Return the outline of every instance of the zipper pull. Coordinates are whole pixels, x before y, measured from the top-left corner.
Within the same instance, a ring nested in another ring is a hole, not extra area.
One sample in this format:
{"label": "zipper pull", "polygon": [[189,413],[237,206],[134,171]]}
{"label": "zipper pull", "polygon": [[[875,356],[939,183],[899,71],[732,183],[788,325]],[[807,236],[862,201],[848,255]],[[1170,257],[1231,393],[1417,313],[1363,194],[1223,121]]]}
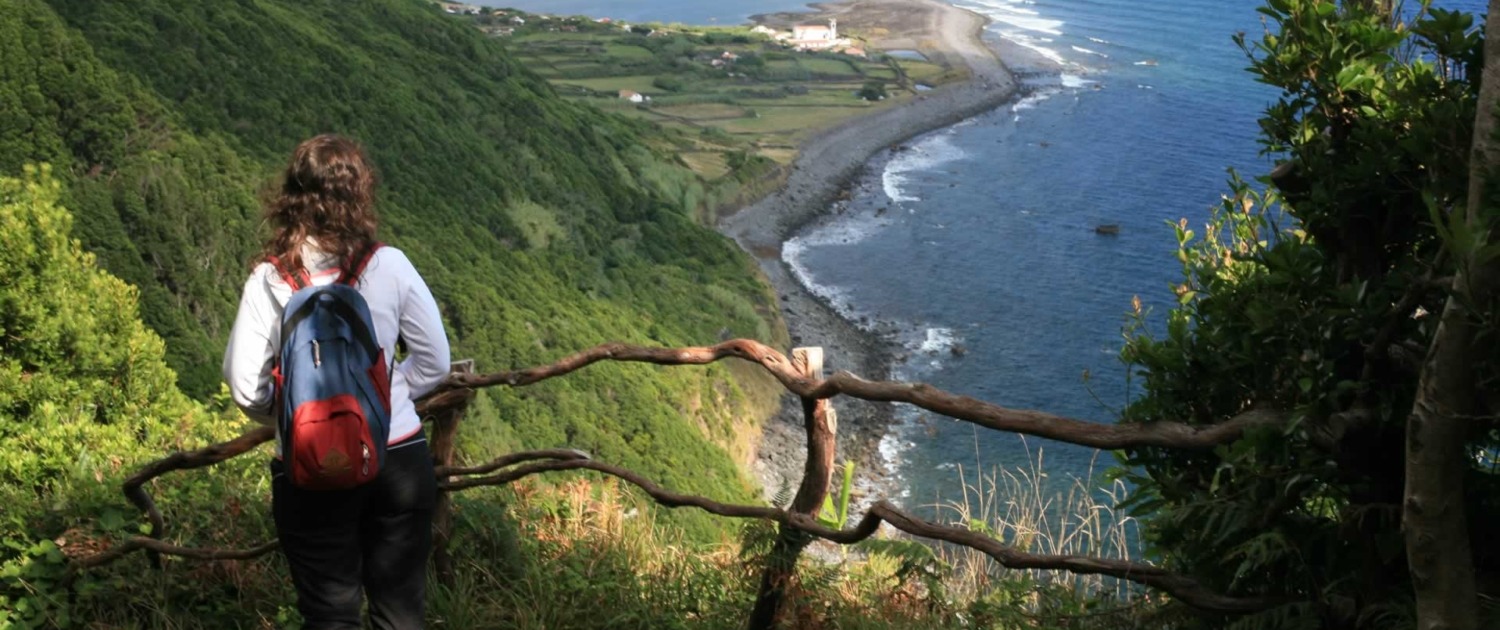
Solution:
{"label": "zipper pull", "polygon": [[362,476],[369,476],[370,452],[368,444],[361,444],[363,460]]}
{"label": "zipper pull", "polygon": [[313,354],[314,364],[315,368],[320,367],[321,363],[320,346],[318,341],[314,340],[312,343]]}

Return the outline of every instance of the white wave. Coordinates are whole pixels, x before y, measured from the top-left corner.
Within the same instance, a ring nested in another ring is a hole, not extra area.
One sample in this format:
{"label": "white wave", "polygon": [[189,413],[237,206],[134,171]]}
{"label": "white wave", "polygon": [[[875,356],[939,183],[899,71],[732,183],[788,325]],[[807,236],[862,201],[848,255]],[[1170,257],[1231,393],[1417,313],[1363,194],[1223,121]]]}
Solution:
{"label": "white wave", "polygon": [[1070,47],[1077,52],[1098,56],[1102,58],[1109,58],[1109,55],[1093,50],[1075,45]]}
{"label": "white wave", "polygon": [[1143,66],[1157,66],[1159,63],[1155,60],[1149,59],[1147,60],[1137,61],[1132,65]]}
{"label": "white wave", "polygon": [[1061,83],[1064,88],[1082,88],[1094,83],[1095,81],[1084,79],[1080,76],[1064,73],[1061,76]]}
{"label": "white wave", "polygon": [[1055,89],[1050,90],[1039,90],[1020,99],[1012,105],[1011,111],[1016,113],[1033,108],[1039,103],[1046,100],[1059,92]]}
{"label": "white wave", "polygon": [[989,0],[973,0],[978,6],[972,6],[967,7],[984,15],[996,23],[1015,27],[1024,30],[1044,33],[1056,36],[1062,35],[1061,27],[1066,23],[1061,20],[1042,18],[1035,10],[1020,8],[1016,3],[1003,1]]}
{"label": "white wave", "polygon": [[878,444],[878,449],[881,455],[882,459],[888,463],[893,463],[897,461],[900,451],[901,444],[899,439],[895,434],[895,427],[890,427],[892,429],[887,431]]}
{"label": "white wave", "polygon": [[1001,37],[1023,47],[1033,51],[1050,61],[1060,66],[1076,65],[1064,58],[1060,52],[1051,48],[1042,45],[1042,43],[1050,40],[1031,37],[1021,33],[1006,31],[1000,31]]}
{"label": "white wave", "polygon": [[1154,87],[1150,85],[1140,84],[1139,83],[1137,87],[1141,89],[1152,90],[1154,89]]}
{"label": "white wave", "polygon": [[949,132],[931,135],[917,142],[891,160],[884,169],[881,180],[883,191],[890,200],[898,204],[920,201],[919,197],[909,193],[908,188],[917,174],[960,159],[966,156],[964,151],[953,143],[951,139],[955,132],[950,128]]}
{"label": "white wave", "polygon": [[845,288],[820,284],[803,259],[809,248],[821,246],[855,244],[867,238],[886,223],[872,216],[863,215],[821,225],[787,240],[783,245],[782,257],[791,269],[794,276],[807,290],[826,302],[843,318],[852,322],[859,321],[851,293]]}
{"label": "white wave", "polygon": [[1102,39],[1094,37],[1088,37],[1089,40],[1096,43],[1107,45],[1112,44],[1107,40]]}
{"label": "white wave", "polygon": [[917,343],[915,349],[919,352],[934,354],[951,351],[959,342],[954,329],[943,327],[926,328],[924,338]]}

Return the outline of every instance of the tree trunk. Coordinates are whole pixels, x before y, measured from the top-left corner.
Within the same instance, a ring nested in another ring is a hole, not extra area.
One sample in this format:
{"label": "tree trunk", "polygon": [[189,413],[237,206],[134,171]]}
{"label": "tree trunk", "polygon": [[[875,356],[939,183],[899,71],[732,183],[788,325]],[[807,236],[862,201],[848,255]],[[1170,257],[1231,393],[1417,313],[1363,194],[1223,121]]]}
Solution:
{"label": "tree trunk", "polygon": [[[807,455],[803,480],[788,511],[815,517],[823,506],[832,476],[836,431],[836,417],[827,399],[804,398],[802,402],[807,440]],[[776,627],[777,619],[785,598],[786,585],[794,573],[798,556],[811,541],[810,535],[793,528],[782,525],[764,570],[757,598],[748,623],[749,630],[768,630]],[[798,348],[793,351],[792,362],[806,378],[821,379],[823,375],[823,354],[821,348]]]}
{"label": "tree trunk", "polygon": [[[452,533],[453,514],[452,499],[448,490],[440,488],[437,494],[433,520],[433,546],[432,555],[438,583],[451,589],[455,583],[454,569],[449,549]],[[435,467],[452,466],[456,449],[456,436],[458,427],[467,409],[467,404],[437,412],[432,422],[431,449]],[[452,363],[451,371],[457,373],[472,373],[474,362],[470,359]],[[448,481],[452,477],[438,477],[438,483]]]}
{"label": "tree trunk", "polygon": [[[1471,458],[1465,447],[1478,396],[1472,361],[1492,358],[1476,349],[1476,317],[1471,308],[1489,309],[1493,293],[1493,264],[1477,264],[1473,252],[1455,252],[1456,270],[1450,295],[1421,372],[1416,402],[1408,421],[1406,445],[1406,485],[1403,506],[1403,527],[1417,605],[1418,628],[1422,630],[1474,630],[1478,628],[1478,606],[1474,570],[1464,502],[1463,480]],[[1500,94],[1500,0],[1491,0],[1486,27],[1485,68],[1482,76],[1471,152],[1469,192],[1463,220],[1472,233],[1485,229],[1483,206],[1488,176],[1496,161],[1497,146],[1493,138],[1497,99]]]}

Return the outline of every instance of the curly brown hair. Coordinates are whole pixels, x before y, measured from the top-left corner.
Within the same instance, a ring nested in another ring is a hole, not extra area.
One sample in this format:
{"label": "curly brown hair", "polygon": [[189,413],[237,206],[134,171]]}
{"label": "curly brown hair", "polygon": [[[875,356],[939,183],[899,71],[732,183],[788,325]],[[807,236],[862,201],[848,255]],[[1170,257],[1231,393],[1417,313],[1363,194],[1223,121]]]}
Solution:
{"label": "curly brown hair", "polygon": [[363,148],[354,140],[333,134],[325,134],[308,139],[296,147],[287,166],[280,191],[267,205],[265,217],[273,229],[273,234],[263,247],[263,257],[276,257],[284,268],[296,273],[304,267],[300,249],[309,238],[316,239],[318,249],[335,257],[346,274],[355,263],[353,259],[375,242],[378,223],[373,207],[376,176]]}

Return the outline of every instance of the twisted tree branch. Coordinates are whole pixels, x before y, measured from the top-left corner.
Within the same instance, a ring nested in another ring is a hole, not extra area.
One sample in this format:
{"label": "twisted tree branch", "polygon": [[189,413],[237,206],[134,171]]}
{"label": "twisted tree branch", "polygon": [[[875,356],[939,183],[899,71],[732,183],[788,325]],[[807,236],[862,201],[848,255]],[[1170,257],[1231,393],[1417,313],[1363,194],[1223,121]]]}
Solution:
{"label": "twisted tree branch", "polygon": [[153,554],[174,556],[200,560],[244,560],[256,558],[271,552],[279,546],[279,541],[275,539],[251,548],[243,549],[193,548],[174,545],[146,536],[134,536],[104,552],[75,559],[71,562],[65,575],[65,580],[70,580],[81,571],[111,563],[135,551],[145,550]]}
{"label": "twisted tree branch", "polygon": [[[1106,575],[1157,588],[1198,609],[1221,612],[1242,613],[1266,609],[1282,602],[1271,598],[1226,596],[1215,592],[1190,577],[1174,574],[1154,566],[1120,560],[1064,555],[1035,554],[1017,550],[991,537],[967,529],[928,522],[906,513],[884,500],[876,504],[852,528],[832,529],[821,525],[811,516],[770,507],[721,503],[705,497],[670,491],[634,471],[590,459],[585,453],[567,448],[511,454],[479,467],[446,469],[439,474],[460,475],[487,472],[509,465],[522,464],[488,475],[439,482],[440,487],[449,491],[506,484],[544,471],[591,470],[623,479],[647,493],[655,502],[668,508],[693,507],[724,517],[765,519],[847,546],[872,537],[883,522],[914,536],[943,541],[979,550],[1007,568],[1064,570],[1082,574]],[[276,549],[277,540],[247,549],[190,548],[174,545],[152,538],[138,535],[105,552],[73,560],[69,568],[70,577],[80,571],[108,564],[136,551],[202,560],[252,559]],[[178,461],[204,461],[193,457],[226,445],[219,445],[193,453],[177,453]],[[161,468],[162,459],[147,468]]]}
{"label": "twisted tree branch", "polygon": [[616,343],[602,344],[543,366],[479,375],[452,375],[444,385],[448,388],[473,388],[497,385],[524,386],[570,373],[604,360],[674,365],[708,364],[730,356],[759,364],[798,397],[824,399],[841,395],[881,402],[901,402],[991,429],[1019,433],[1106,450],[1151,447],[1203,450],[1238,439],[1244,432],[1255,427],[1284,425],[1289,417],[1284,413],[1253,409],[1216,424],[1199,426],[1176,422],[1161,422],[1122,424],[1101,424],[1036,411],[1011,409],[945,391],[926,384],[885,381],[868,381],[844,370],[825,380],[801,376],[783,354],[754,340],[736,339],[708,347],[652,348]]}
{"label": "twisted tree branch", "polygon": [[992,537],[960,527],[936,524],[910,515],[886,501],[880,501],[870,508],[859,522],[851,528],[837,530],[823,526],[811,516],[774,508],[722,503],[700,496],[675,493],[630,470],[594,460],[571,459],[527,464],[492,475],[449,482],[442,487],[455,490],[491,485],[501,485],[542,472],[569,470],[591,470],[619,478],[637,486],[659,504],[669,508],[694,507],[719,516],[770,520],[843,545],[855,544],[874,535],[883,522],[914,536],[952,543],[981,551],[1006,568],[1060,570],[1076,573],[1106,575],[1156,588],[1169,594],[1190,606],[1204,610],[1229,613],[1247,613],[1266,609],[1282,603],[1280,599],[1261,597],[1238,597],[1220,594],[1189,577],[1173,573],[1151,565],[1121,560],[1069,555],[1036,554],[1015,549]]}
{"label": "twisted tree branch", "polygon": [[[247,431],[235,439],[194,451],[178,451],[146,465],[123,483],[122,490],[128,500],[146,515],[151,525],[149,535],[151,539],[160,539],[165,533],[165,521],[149,493],[144,488],[144,484],[161,475],[174,470],[187,470],[212,465],[246,452],[262,443],[269,441],[274,438],[274,428],[262,425]],[[148,550],[148,554],[154,566],[161,567],[158,551],[148,545],[142,545]]]}
{"label": "twisted tree branch", "polygon": [[575,449],[545,449],[541,450],[512,453],[497,458],[486,464],[471,467],[451,466],[439,467],[436,471],[437,477],[472,475],[482,475],[523,462],[542,459],[561,460],[585,460],[590,459],[590,455],[583,451]]}
{"label": "twisted tree branch", "polygon": [[[1235,440],[1250,428],[1285,424],[1285,414],[1254,409],[1214,425],[1196,426],[1175,422],[1105,425],[1035,411],[1009,409],[919,383],[867,381],[845,371],[826,379],[802,376],[783,354],[758,342],[739,338],[709,347],[649,348],[617,343],[603,344],[543,366],[483,375],[453,374],[442,388],[417,403],[422,417],[466,405],[474,395],[474,388],[501,385],[520,387],[561,376],[605,360],[675,365],[708,364],[731,356],[761,365],[789,390],[808,401],[846,395],[873,401],[902,402],[992,429],[1021,433],[1102,449],[1157,447],[1200,450]],[[1220,612],[1246,612],[1268,608],[1281,602],[1265,598],[1240,598],[1218,594],[1188,577],[1143,564],[1088,557],[1033,554],[1009,548],[997,540],[965,529],[918,520],[883,501],[871,508],[856,526],[838,531],[818,524],[812,516],[766,507],[720,503],[704,497],[671,492],[629,470],[589,459],[587,454],[569,448],[509,454],[482,466],[439,468],[440,487],[449,491],[503,484],[540,472],[587,469],[618,477],[641,488],[659,504],[672,508],[690,506],[725,517],[766,519],[845,545],[871,537],[883,521],[912,535],[941,540],[980,550],[1008,568],[1069,570],[1078,573],[1107,575],[1158,588],[1194,607]],[[73,561],[69,573],[106,564],[137,550],[146,550],[159,565],[158,553],[207,560],[253,558],[275,549],[275,541],[244,551],[178,547],[161,541],[166,525],[144,485],[164,473],[208,466],[241,454],[273,438],[274,430],[261,426],[227,442],[196,451],[175,453],[146,465],[122,485],[127,498],[146,514],[152,525],[150,537],[135,537],[108,551]],[[448,481],[447,476],[484,475]]]}

